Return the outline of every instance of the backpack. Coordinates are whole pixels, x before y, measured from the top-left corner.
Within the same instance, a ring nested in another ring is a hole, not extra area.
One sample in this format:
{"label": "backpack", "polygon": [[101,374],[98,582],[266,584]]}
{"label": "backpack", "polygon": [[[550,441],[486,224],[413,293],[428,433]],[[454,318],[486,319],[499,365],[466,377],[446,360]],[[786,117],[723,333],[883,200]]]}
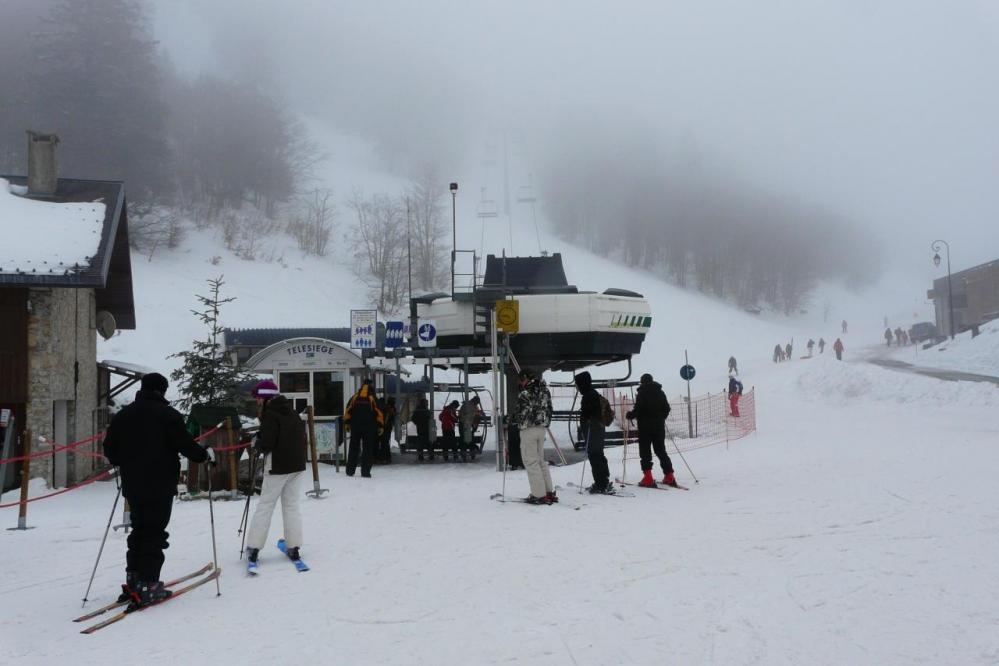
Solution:
{"label": "backpack", "polygon": [[608,400],[603,395],[597,394],[600,402],[600,420],[605,427],[612,425],[615,419],[614,412]]}

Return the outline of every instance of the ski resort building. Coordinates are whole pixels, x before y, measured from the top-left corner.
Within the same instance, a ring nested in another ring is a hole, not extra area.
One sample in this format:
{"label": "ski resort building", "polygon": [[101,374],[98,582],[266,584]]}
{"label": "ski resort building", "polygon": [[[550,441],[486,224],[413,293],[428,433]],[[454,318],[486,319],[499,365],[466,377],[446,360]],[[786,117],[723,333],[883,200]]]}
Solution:
{"label": "ski resort building", "polygon": [[[135,319],[124,185],[120,182],[57,178],[55,150],[58,136],[29,133],[28,176],[0,176],[0,226],[4,231],[0,246],[0,388],[0,407],[9,456],[23,450],[17,437],[27,429],[32,433],[31,451],[88,438],[103,426],[102,402],[108,398],[110,369],[98,367],[96,334],[108,337],[117,329],[135,329]],[[33,460],[31,476],[43,476],[49,483],[60,487],[88,476],[94,468],[94,457],[65,451]],[[17,466],[9,464],[4,484],[9,485]],[[99,376],[104,378],[105,392],[101,396]]]}
{"label": "ski resort building", "polygon": [[[926,295],[934,301],[937,331],[946,336],[962,332],[991,320],[999,318],[999,259],[951,274],[949,286],[947,276],[934,280],[933,287]],[[950,328],[950,319],[951,295],[953,299],[953,316],[954,332]]]}

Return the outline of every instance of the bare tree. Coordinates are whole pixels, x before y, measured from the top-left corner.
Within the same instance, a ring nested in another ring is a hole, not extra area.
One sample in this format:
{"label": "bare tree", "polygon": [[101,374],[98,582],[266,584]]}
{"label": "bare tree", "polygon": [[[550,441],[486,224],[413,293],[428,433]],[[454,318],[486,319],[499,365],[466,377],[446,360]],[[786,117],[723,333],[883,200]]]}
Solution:
{"label": "bare tree", "polygon": [[355,222],[352,228],[352,239],[360,267],[369,277],[370,296],[382,313],[394,313],[405,301],[405,234],[400,232],[406,224],[404,203],[385,194],[377,194],[367,197],[356,191],[346,204],[355,214]]}
{"label": "bare tree", "polygon": [[446,282],[449,271],[448,255],[449,249],[447,226],[444,215],[445,209],[443,202],[446,185],[433,168],[425,167],[419,177],[411,183],[406,193],[409,204],[410,226],[412,236],[414,281],[421,288],[429,291]]}
{"label": "bare tree", "polygon": [[298,214],[288,225],[289,231],[296,239],[300,248],[308,254],[319,256],[326,256],[329,241],[335,230],[337,212],[332,190],[316,188],[303,198],[300,204]]}

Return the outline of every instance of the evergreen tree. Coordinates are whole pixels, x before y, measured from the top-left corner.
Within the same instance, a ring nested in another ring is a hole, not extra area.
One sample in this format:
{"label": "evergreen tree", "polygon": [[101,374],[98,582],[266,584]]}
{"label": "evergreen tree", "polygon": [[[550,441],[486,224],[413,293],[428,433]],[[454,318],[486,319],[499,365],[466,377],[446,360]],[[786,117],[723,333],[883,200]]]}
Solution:
{"label": "evergreen tree", "polygon": [[204,309],[191,311],[207,327],[207,339],[192,341],[192,350],[175,353],[169,356],[183,359],[183,365],[171,373],[171,377],[178,385],[182,398],[177,405],[186,412],[194,404],[206,404],[214,406],[237,406],[240,384],[253,378],[252,374],[228,363],[223,355],[219,339],[222,329],[219,323],[219,313],[222,305],[234,301],[235,297],[221,298],[221,288],[224,283],[223,276],[209,280],[210,296],[195,295]]}

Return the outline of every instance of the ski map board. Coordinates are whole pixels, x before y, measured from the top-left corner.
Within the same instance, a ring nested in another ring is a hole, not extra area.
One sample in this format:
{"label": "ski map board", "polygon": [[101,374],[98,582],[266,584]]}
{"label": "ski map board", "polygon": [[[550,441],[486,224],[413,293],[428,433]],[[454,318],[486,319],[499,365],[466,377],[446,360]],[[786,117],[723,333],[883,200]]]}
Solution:
{"label": "ski map board", "polygon": [[[310,570],[309,566],[301,559],[294,560],[289,557],[290,561],[291,560],[298,572],[306,572]],[[280,539],[277,543],[278,549],[287,556],[288,553],[284,539]]]}
{"label": "ski map board", "polygon": [[[121,606],[128,604],[128,601],[115,601],[91,612],[74,619],[73,622],[82,622],[96,617]],[[209,572],[214,567],[210,562],[199,570],[165,583],[165,587],[170,588]]]}
{"label": "ski map board", "polygon": [[91,634],[123,619],[127,616],[170,601],[204,584],[212,581],[218,578],[221,573],[221,568],[213,570],[207,575],[196,580],[188,585],[176,590],[171,590],[172,594],[168,597],[159,601],[146,605],[133,608],[129,607],[96,624],[90,626],[82,630],[80,633],[85,634]]}
{"label": "ski map board", "polygon": [[672,486],[662,483],[657,483],[657,485],[648,487],[644,486],[640,486],[636,483],[632,482],[623,481],[619,479],[615,479],[615,483],[625,486],[632,486],[663,490],[680,490],[689,491],[690,488],[679,484]]}
{"label": "ski map board", "polygon": [[[593,496],[633,497],[636,497],[635,493],[627,491],[622,491],[615,489],[615,492],[611,493],[594,493]],[[580,486],[572,482],[568,482],[567,487],[576,488],[581,491],[587,491],[588,487]]]}

